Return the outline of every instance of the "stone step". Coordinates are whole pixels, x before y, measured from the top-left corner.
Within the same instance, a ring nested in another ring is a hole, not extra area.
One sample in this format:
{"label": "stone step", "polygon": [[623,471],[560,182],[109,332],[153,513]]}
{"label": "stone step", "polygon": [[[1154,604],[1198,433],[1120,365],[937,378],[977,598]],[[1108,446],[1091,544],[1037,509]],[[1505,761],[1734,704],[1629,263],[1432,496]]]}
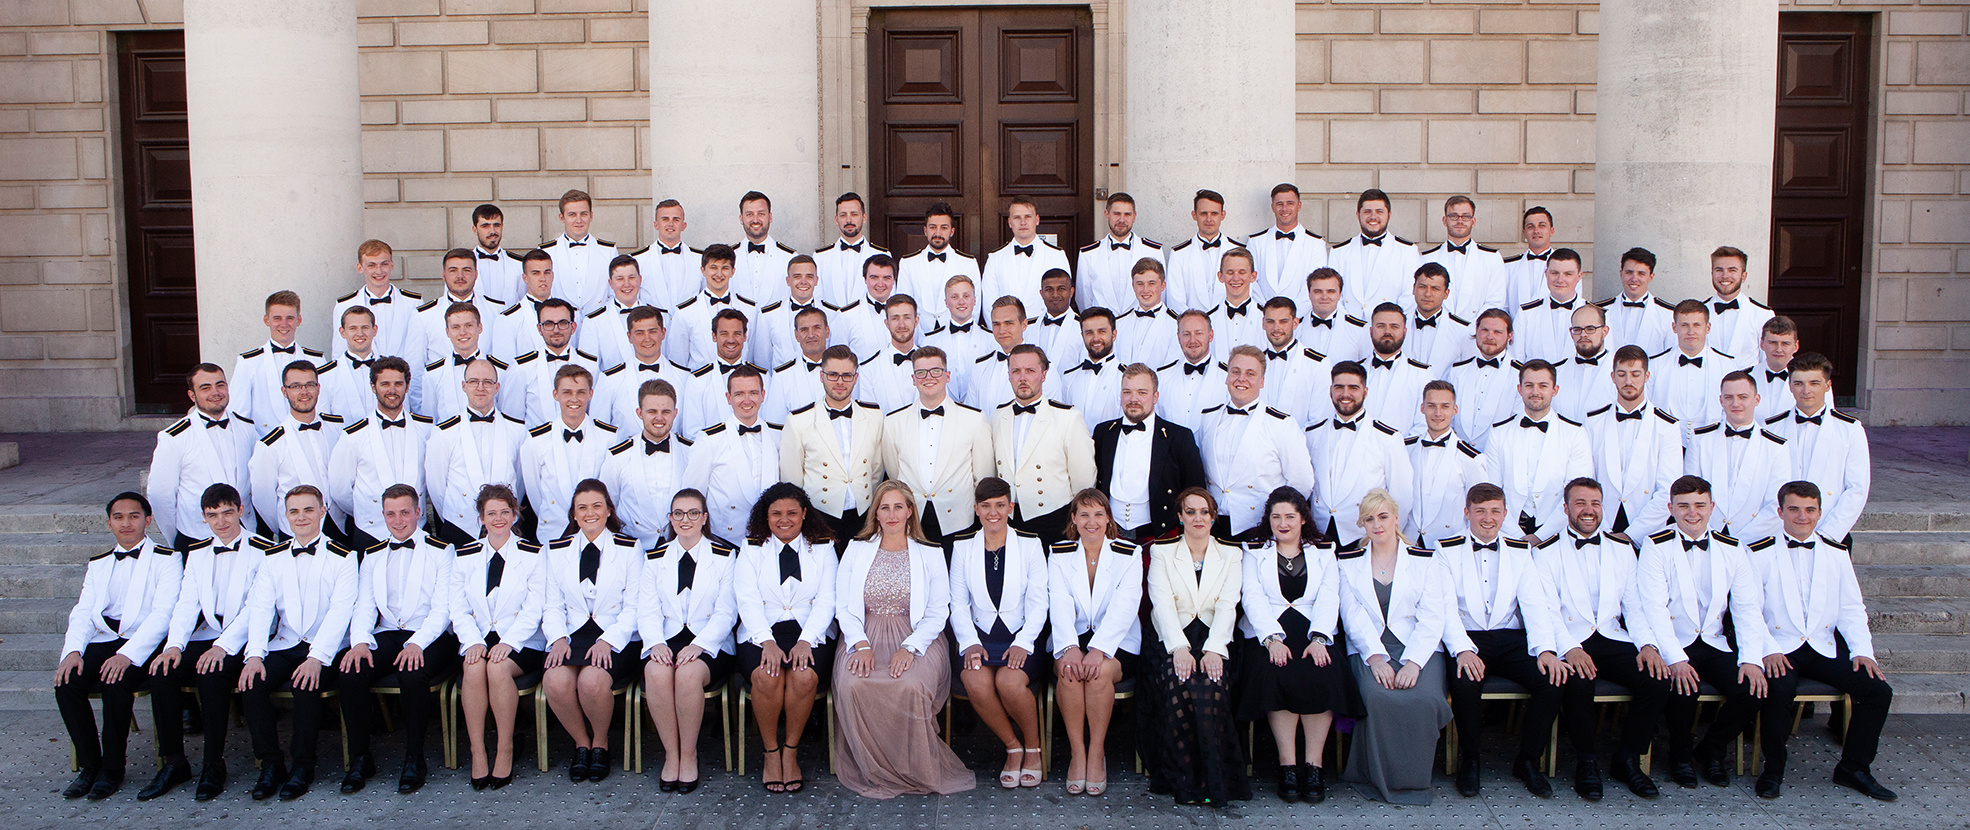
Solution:
{"label": "stone step", "polygon": [[1895,502],[1871,501],[1856,523],[1855,531],[1970,531],[1970,504],[1957,501],[1917,502]]}
{"label": "stone step", "polygon": [[1970,597],[1970,565],[1864,565],[1855,567],[1863,597]]}
{"label": "stone step", "polygon": [[114,549],[116,542],[108,532],[78,533],[60,533],[0,533],[0,566],[65,565],[83,565],[92,556]]}
{"label": "stone step", "polygon": [[1877,658],[1885,671],[1894,676],[1917,673],[1970,673],[1970,634],[1882,634],[1874,637],[1874,647]]}
{"label": "stone step", "polygon": [[52,668],[45,670],[0,670],[0,710],[14,709],[47,710],[56,708],[52,690]]}
{"label": "stone step", "polygon": [[80,564],[37,564],[33,565],[0,565],[0,597],[21,598],[62,598],[72,601],[79,595],[87,567]]}
{"label": "stone step", "polygon": [[1970,634],[1970,599],[1946,597],[1867,597],[1866,602],[1869,611],[1871,631],[1878,637],[1884,634],[1900,633],[1915,634]]}
{"label": "stone step", "polygon": [[1898,714],[1970,714],[1970,674],[1954,673],[1897,673],[1889,676],[1895,694],[1891,712]]}
{"label": "stone step", "polygon": [[63,644],[63,635],[58,633],[44,633],[40,634],[20,633],[0,635],[0,672],[27,671],[53,672],[59,662],[59,651]]}
{"label": "stone step", "polygon": [[1970,533],[1958,532],[1875,532],[1853,533],[1852,560],[1856,565],[1925,564],[1970,564]]}
{"label": "stone step", "polygon": [[29,504],[25,505],[0,505],[0,534],[29,533],[104,533],[106,529],[102,505]]}
{"label": "stone step", "polygon": [[16,633],[39,633],[62,632],[66,630],[68,614],[75,604],[74,599],[46,598],[0,598],[0,636]]}

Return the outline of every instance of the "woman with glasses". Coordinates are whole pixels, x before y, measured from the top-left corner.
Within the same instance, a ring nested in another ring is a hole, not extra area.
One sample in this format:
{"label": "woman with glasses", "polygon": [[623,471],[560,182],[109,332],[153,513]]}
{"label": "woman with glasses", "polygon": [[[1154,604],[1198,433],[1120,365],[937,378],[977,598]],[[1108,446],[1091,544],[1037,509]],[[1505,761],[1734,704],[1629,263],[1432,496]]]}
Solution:
{"label": "woman with glasses", "polygon": [[547,595],[542,625],[549,642],[543,686],[549,705],[578,747],[568,773],[572,782],[600,781],[607,777],[612,766],[609,738],[614,706],[614,690],[628,685],[637,675],[642,647],[635,640],[638,631],[635,603],[644,556],[636,539],[623,533],[606,485],[591,477],[576,486],[568,517],[573,533],[548,544],[546,553]]}
{"label": "woman with glasses", "polygon": [[[461,646],[462,670],[459,685],[471,755],[471,786],[476,790],[505,788],[513,780],[513,738],[520,678],[539,675],[543,667],[545,642],[541,626],[546,584],[540,545],[523,540],[513,532],[520,510],[519,498],[506,485],[486,485],[477,496],[477,511],[485,536],[455,549],[459,558],[452,568],[452,625]],[[490,709],[497,733],[497,747],[489,764],[485,742],[485,717]]]}
{"label": "woman with glasses", "polygon": [[1114,706],[1115,685],[1133,674],[1142,633],[1138,613],[1143,594],[1143,563],[1137,543],[1119,538],[1121,530],[1112,519],[1106,495],[1090,487],[1075,494],[1066,540],[1051,546],[1049,558],[1049,599],[1058,704],[1067,730],[1070,758],[1065,789],[1068,794],[1102,795],[1107,787],[1105,741]]}
{"label": "woman with glasses", "polygon": [[762,738],[764,790],[773,793],[797,793],[805,788],[795,745],[805,728],[819,690],[824,689],[834,661],[831,633],[834,625],[837,561],[827,523],[798,486],[782,481],[767,488],[754,504],[748,525],[748,539],[735,564],[733,583],[739,626],[738,660]]}
{"label": "woman with glasses", "polygon": [[706,690],[724,681],[735,662],[733,629],[737,616],[731,579],[737,546],[704,532],[707,518],[705,498],[698,490],[686,488],[673,495],[669,517],[671,535],[648,554],[642,569],[637,604],[639,633],[645,645],[644,686],[649,712],[666,754],[660,777],[660,791],[690,793],[699,785],[697,750]]}

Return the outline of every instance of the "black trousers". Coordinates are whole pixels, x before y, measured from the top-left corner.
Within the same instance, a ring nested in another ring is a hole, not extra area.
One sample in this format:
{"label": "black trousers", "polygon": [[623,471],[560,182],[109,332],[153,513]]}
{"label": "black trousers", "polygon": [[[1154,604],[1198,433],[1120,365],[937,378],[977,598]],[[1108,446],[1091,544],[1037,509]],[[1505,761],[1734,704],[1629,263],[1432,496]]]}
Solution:
{"label": "black trousers", "polygon": [[[1508,679],[1523,687],[1530,695],[1522,725],[1517,760],[1537,759],[1545,749],[1551,728],[1561,709],[1561,688],[1553,685],[1538,669],[1537,659],[1527,653],[1526,633],[1521,628],[1468,632],[1485,667],[1485,676]],[[1445,664],[1450,676],[1449,684],[1453,715],[1463,756],[1468,760],[1479,756],[1483,723],[1481,694],[1484,683],[1459,676],[1454,657]],[[1591,730],[1593,722],[1589,716],[1586,727]]]}
{"label": "black trousers", "polygon": [[1270,529],[1267,522],[1261,521],[1253,527],[1242,533],[1234,534],[1229,517],[1221,514],[1214,521],[1212,532],[1215,537],[1240,542],[1253,542],[1262,541],[1269,537]]}
{"label": "black trousers", "polygon": [[[74,747],[78,766],[84,770],[120,771],[125,768],[127,740],[133,716],[134,694],[146,680],[146,660],[132,664],[115,684],[106,682],[100,676],[101,668],[127,641],[120,638],[87,645],[82,653],[82,668],[79,675],[71,675],[53,689],[57,706]],[[101,694],[103,721],[100,735],[89,699],[90,694]]]}
{"label": "black trousers", "polygon": [[[1638,649],[1631,643],[1616,641],[1595,633],[1582,644],[1582,648],[1593,661],[1599,678],[1621,686],[1632,698],[1622,722],[1619,745],[1623,752],[1635,756],[1646,754],[1663,718],[1664,707],[1672,688],[1670,680],[1654,678],[1637,666]],[[1563,689],[1563,710],[1572,745],[1578,757],[1593,757],[1596,728],[1594,696],[1596,680],[1577,676],[1569,679]]]}
{"label": "black trousers", "polygon": [[1070,518],[1071,504],[1067,504],[1048,513],[1026,519],[1022,507],[1015,505],[1015,513],[1010,522],[1012,527],[1037,535],[1046,546],[1065,539],[1065,529]]}
{"label": "black trousers", "polygon": [[953,528],[943,528],[934,502],[927,500],[919,520],[927,540],[934,545],[943,545],[945,535],[961,533],[979,525],[978,521],[974,518],[971,523],[963,527]]}
{"label": "black trousers", "polygon": [[471,532],[442,518],[437,518],[435,522],[435,529],[434,534],[446,543],[455,547],[473,542],[477,537]]}
{"label": "black trousers", "polygon": [[340,703],[346,724],[349,753],[353,759],[370,753],[371,724],[375,702],[372,689],[379,680],[395,674],[400,691],[401,712],[405,730],[406,760],[423,760],[429,715],[437,705],[437,698],[430,686],[455,671],[459,661],[456,638],[449,633],[439,636],[423,653],[423,667],[416,670],[400,670],[394,665],[413,633],[405,629],[376,633],[377,646],[370,651],[372,659],[366,667],[341,674],[339,685]]}
{"label": "black trousers", "polygon": [[849,510],[839,517],[821,510],[821,512],[834,537],[834,547],[839,558],[855,534],[859,533],[864,522],[863,512]]}
{"label": "black trousers", "polygon": [[[1749,686],[1738,680],[1739,665],[1735,653],[1716,649],[1700,638],[1685,648],[1690,663],[1697,671],[1701,680],[1715,688],[1725,699],[1703,740],[1696,748],[1711,757],[1721,756],[1726,744],[1747,728],[1758,714],[1763,702],[1751,695]],[[1675,764],[1691,758],[1697,695],[1673,691],[1665,706],[1665,719],[1669,734],[1670,762]],[[1762,750],[1770,758],[1775,749],[1783,758],[1786,729],[1774,731],[1768,728],[1765,732]]]}
{"label": "black trousers", "polygon": [[[1789,735],[1797,687],[1802,678],[1817,680],[1851,696],[1852,702],[1839,766],[1855,771],[1867,771],[1875,759],[1881,732],[1893,698],[1892,688],[1888,682],[1872,677],[1854,668],[1844,640],[1837,640],[1837,656],[1828,658],[1805,644],[1788,655],[1794,670],[1769,681],[1770,690],[1761,712],[1765,740],[1763,746],[1768,765],[1776,763],[1775,770],[1782,771],[1785,760],[1784,741]],[[1776,751],[1770,738],[1775,734],[1779,736]]]}
{"label": "black trousers", "polygon": [[196,669],[197,662],[214,644],[215,640],[195,640],[187,644],[176,667],[164,676],[152,679],[152,701],[160,755],[169,758],[184,756],[183,711],[188,699],[182,690],[187,687],[196,688],[201,702],[200,711],[204,742],[203,764],[222,764],[229,722],[229,703],[244,661],[238,654],[227,656],[217,671],[201,674]]}
{"label": "black trousers", "polygon": [[263,659],[266,675],[242,694],[242,702],[256,758],[262,762],[279,763],[283,756],[278,741],[275,710],[271,695],[277,692],[292,692],[293,709],[291,751],[295,765],[315,765],[316,747],[324,707],[323,690],[336,688],[339,673],[333,663],[321,667],[318,686],[312,690],[293,689],[290,682],[291,673],[308,658],[309,643],[303,642],[289,648],[271,652]]}

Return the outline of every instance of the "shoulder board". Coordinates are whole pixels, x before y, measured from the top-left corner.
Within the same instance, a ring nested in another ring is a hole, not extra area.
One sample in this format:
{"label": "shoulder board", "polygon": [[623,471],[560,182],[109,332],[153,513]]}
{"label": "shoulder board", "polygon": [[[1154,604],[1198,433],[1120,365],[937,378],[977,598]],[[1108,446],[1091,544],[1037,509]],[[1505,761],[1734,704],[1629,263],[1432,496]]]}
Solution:
{"label": "shoulder board", "polygon": [[597,427],[605,431],[614,433],[618,431],[617,427],[610,423],[599,419],[593,419],[593,424]]}
{"label": "shoulder board", "polygon": [[[1246,545],[1233,539],[1213,536],[1214,540],[1221,545],[1243,551]],[[1264,543],[1257,543],[1262,547]]]}
{"label": "shoulder board", "polygon": [[798,253],[795,249],[785,243],[776,241],[776,247],[785,253],[794,254]]}
{"label": "shoulder board", "polygon": [[1333,245],[1332,247],[1337,249],[1343,247],[1353,244],[1355,241],[1355,237],[1351,236],[1350,237],[1340,242]]}
{"label": "shoulder board", "polygon": [[818,254],[828,252],[834,250],[836,246],[833,243],[816,249],[812,252]]}
{"label": "shoulder board", "polygon": [[1051,407],[1062,410],[1072,411],[1074,408],[1073,406],[1056,400],[1049,399],[1048,403]]}
{"label": "shoulder board", "polygon": [[283,547],[285,543],[274,541],[257,535],[249,536],[248,543],[257,550],[266,551],[270,551],[278,547]]}
{"label": "shoulder board", "polygon": [[[182,552],[187,553],[200,550],[213,544],[213,540],[209,538],[208,539],[196,540],[180,549]],[[163,550],[162,546],[154,546],[155,549]]]}
{"label": "shoulder board", "polygon": [[1162,244],[1154,240],[1144,237],[1138,236],[1138,241],[1151,248],[1160,249],[1164,247]]}
{"label": "shoulder board", "polygon": [[618,444],[609,448],[609,452],[613,455],[620,454],[633,448],[635,444],[635,440],[631,438],[624,440]]}
{"label": "shoulder board", "polygon": [[1307,347],[1302,350],[1305,356],[1317,362],[1324,362],[1326,358],[1324,354],[1317,351],[1309,347]]}
{"label": "shoulder board", "polygon": [[878,411],[878,413],[882,412],[878,404],[866,401],[859,400],[854,402],[856,406]]}
{"label": "shoulder board", "polygon": [[1452,364],[1452,368],[1460,367],[1474,363],[1476,359],[1475,357],[1470,357],[1462,360],[1453,362]]}
{"label": "shoulder board", "polygon": [[1752,542],[1745,549],[1752,551],[1762,551],[1775,545],[1777,541],[1775,537],[1768,537]]}
{"label": "shoulder board", "polygon": [[1207,414],[1215,412],[1225,408],[1223,404],[1217,405],[1201,410],[1199,414]]}
{"label": "shoulder board", "polygon": [[1505,426],[1514,422],[1518,416],[1506,418],[1491,425],[1495,428]]}
{"label": "shoulder board", "polygon": [[1423,250],[1419,252],[1422,255],[1428,255],[1434,253],[1443,247],[1442,243],[1439,244],[1431,247],[1431,248]]}
{"label": "shoulder board", "polygon": [[1560,537],[1560,534],[1556,534],[1533,547],[1543,550],[1557,542]]}
{"label": "shoulder board", "polygon": [[1849,423],[1859,423],[1857,418],[1851,415],[1841,412],[1836,408],[1830,410],[1830,414],[1837,419]]}
{"label": "shoulder board", "polygon": [[588,318],[596,318],[609,311],[609,306],[605,304],[584,315]]}
{"label": "shoulder board", "polygon": [[1650,542],[1657,544],[1664,544],[1673,540],[1676,536],[1676,530],[1672,528],[1650,535],[1648,538]]}
{"label": "shoulder board", "polygon": [[972,411],[976,413],[982,413],[982,411],[976,407],[960,402],[954,400],[950,402],[955,403],[958,407]]}
{"label": "shoulder board", "polygon": [[1102,241],[1098,240],[1097,241],[1085,246],[1081,247],[1080,251],[1084,253],[1093,251],[1100,247]]}
{"label": "shoulder board", "polygon": [[816,404],[811,402],[789,411],[789,416],[800,414],[815,409]]}
{"label": "shoulder board", "polygon": [[455,554],[462,557],[472,555],[480,552],[483,546],[481,540],[474,540],[454,547]]}
{"label": "shoulder board", "polygon": [[1721,428],[1722,422],[1715,422],[1700,427],[1696,427],[1693,431],[1693,435],[1702,435],[1717,431]]}
{"label": "shoulder board", "polygon": [[1516,254],[1508,257],[1504,257],[1503,261],[1507,263],[1516,262],[1522,260],[1524,257],[1524,253]]}
{"label": "shoulder board", "polygon": [[676,309],[681,311],[683,309],[689,307],[698,301],[700,295],[693,295],[693,296],[677,304]]}
{"label": "shoulder board", "polygon": [[1747,296],[1743,298],[1753,305],[1763,309],[1770,310],[1771,307],[1765,303],[1760,301],[1753,297]]}
{"label": "shoulder board", "polygon": [[596,356],[579,349],[575,349],[574,353],[586,360],[593,362],[599,360]]}
{"label": "shoulder board", "polygon": [[538,359],[540,355],[539,350],[535,350],[515,357],[513,361],[515,365],[522,365],[530,363]]}
{"label": "shoulder board", "polygon": [[460,415],[455,415],[441,422],[436,425],[439,430],[447,430],[462,422],[464,416]]}
{"label": "shoulder board", "polygon": [[1727,353],[1724,353],[1712,347],[1710,351],[1727,360],[1735,360],[1734,356]]}
{"label": "shoulder board", "polygon": [[503,250],[502,253],[506,256],[517,262],[523,261],[523,256],[511,250]]}
{"label": "shoulder board", "polygon": [[503,370],[509,368],[509,365],[496,356],[486,355],[483,358],[492,364],[495,368]]}
{"label": "shoulder board", "polygon": [[353,554],[359,557],[385,548],[387,544],[383,542],[377,542],[372,546],[366,549],[353,548],[328,539],[324,548],[329,552],[339,556],[347,557]]}
{"label": "shoulder board", "polygon": [[1434,556],[1434,551],[1426,548],[1415,546],[1411,546],[1407,549],[1408,555],[1426,558],[1430,558]]}
{"label": "shoulder board", "polygon": [[1520,549],[1530,549],[1529,543],[1521,539],[1506,537],[1501,539],[1506,547]]}
{"label": "shoulder board", "polygon": [[1172,252],[1182,250],[1189,246],[1195,240],[1191,239],[1187,239],[1182,242],[1176,244],[1171,247]]}
{"label": "shoulder board", "polygon": [[1539,307],[1545,302],[1542,300],[1535,300],[1525,303],[1520,306],[1521,310],[1531,310]]}
{"label": "shoulder board", "polygon": [[740,550],[738,546],[715,535],[706,534],[711,543],[712,551],[715,555],[728,556],[734,555]]}
{"label": "shoulder board", "polygon": [[546,544],[548,548],[558,550],[572,547],[574,536],[570,535],[557,539],[552,540]]}
{"label": "shoulder board", "polygon": [[1359,327],[1367,327],[1367,322],[1351,315],[1344,315],[1343,318],[1346,322]]}
{"label": "shoulder board", "polygon": [[1403,439],[1404,446],[1414,446],[1420,442],[1420,436],[1410,436]]}
{"label": "shoulder board", "polygon": [[418,306],[417,311],[422,312],[428,311],[436,307],[439,301],[435,298]]}
{"label": "shoulder board", "polygon": [[915,402],[890,410],[885,413],[885,417],[900,414],[917,406]]}
{"label": "shoulder board", "polygon": [[709,363],[690,373],[695,377],[703,377],[714,370],[714,365]]}
{"label": "shoulder board", "polygon": [[1589,301],[1589,304],[1599,308],[1606,309],[1611,307],[1617,298],[1615,297],[1610,297],[1605,299],[1597,301]]}
{"label": "shoulder board", "polygon": [[1476,247],[1483,251],[1496,253],[1498,249],[1494,247],[1487,246],[1482,244],[1476,244]]}
{"label": "shoulder board", "polygon": [[1651,361],[1661,358],[1669,354],[1677,348],[1673,346],[1662,351],[1650,356]]}
{"label": "shoulder board", "polygon": [[1481,455],[1481,451],[1473,445],[1468,442],[1460,439],[1456,445],[1460,452],[1464,453],[1467,457],[1475,459]]}
{"label": "shoulder board", "polygon": [[323,352],[306,347],[301,347],[300,352],[306,356],[317,357],[317,358],[325,356]]}
{"label": "shoulder board", "polygon": [[440,359],[427,364],[426,364],[425,368],[427,372],[436,371],[444,366],[447,361],[444,359]]}
{"label": "shoulder board", "polygon": [[1524,367],[1524,362],[1517,360],[1512,360],[1510,366],[1516,371],[1522,371]]}
{"label": "shoulder board", "polygon": [[784,430],[784,424],[767,421],[763,423],[768,428],[776,430]]}
{"label": "shoulder board", "polygon": [[447,542],[433,534],[426,534],[425,539],[426,545],[435,548],[445,548],[451,546]]}
{"label": "shoulder board", "polygon": [[1118,552],[1127,555],[1134,555],[1139,552],[1141,546],[1137,543],[1131,540],[1117,538],[1109,541],[1109,545]]}
{"label": "shoulder board", "polygon": [[369,418],[365,417],[345,427],[344,430],[345,435],[356,433],[366,427],[369,422]]}
{"label": "shoulder board", "polygon": [[410,413],[411,420],[420,423],[429,424],[433,423],[433,418],[429,416],[421,415],[414,413]]}
{"label": "shoulder board", "polygon": [[523,419],[508,414],[502,413],[502,417],[507,421],[520,426],[525,427],[527,422]]}
{"label": "shoulder board", "polygon": [[764,306],[758,310],[762,313],[769,313],[774,311],[783,305],[784,301],[775,301]]}
{"label": "shoulder board", "polygon": [[1820,542],[1836,549],[1843,551],[1849,551],[1849,545],[1841,541],[1828,538],[1821,534],[1819,537]]}
{"label": "shoulder board", "polygon": [[1786,420],[1791,416],[1792,412],[1782,412],[1768,418],[1763,422],[1766,424],[1776,424]]}
{"label": "shoulder board", "polygon": [[1622,544],[1632,546],[1634,541],[1624,534],[1609,531],[1602,534],[1607,538],[1612,539]]}
{"label": "shoulder board", "polygon": [[1412,358],[1408,358],[1407,362],[1414,367],[1427,370],[1431,367],[1427,364],[1419,361]]}
{"label": "shoulder board", "polygon": [[1464,319],[1454,314],[1446,312],[1446,316],[1452,321],[1458,325],[1463,326],[1467,326],[1471,325],[1470,321]]}
{"label": "shoulder board", "polygon": [[664,540],[646,553],[646,561],[655,561],[667,554],[671,544],[671,540]]}
{"label": "shoulder board", "polygon": [[1399,236],[1396,236],[1391,234],[1391,236],[1396,242],[1414,247],[1415,243],[1414,243]]}
{"label": "shoulder board", "polygon": [[1291,416],[1284,412],[1273,407],[1268,406],[1264,409],[1268,415],[1281,420],[1289,420]]}
{"label": "shoulder board", "polygon": [[1739,540],[1725,533],[1713,531],[1712,534],[1713,537],[1732,545],[1740,545]]}
{"label": "shoulder board", "polygon": [[523,552],[534,553],[538,553],[542,550],[543,546],[538,543],[528,541],[523,539],[518,542],[518,546]]}
{"label": "shoulder board", "polygon": [[290,546],[290,542],[283,542],[273,543],[267,546],[260,545],[256,539],[255,547],[270,556],[287,552]]}
{"label": "shoulder board", "polygon": [[[398,293],[413,300],[419,300],[423,299],[421,293],[401,288],[398,288]],[[434,303],[437,298],[434,298]]]}
{"label": "shoulder board", "polygon": [[358,289],[336,299],[337,303],[347,302],[352,300],[357,296],[361,289]]}
{"label": "shoulder board", "polygon": [[624,545],[634,547],[639,546],[640,542],[636,537],[624,534],[618,533],[614,535],[615,542],[619,545]]}
{"label": "shoulder board", "polygon": [[644,247],[635,251],[629,252],[629,256],[640,256],[648,252],[653,246],[644,246]]}
{"label": "shoulder board", "polygon": [[1391,436],[1397,435],[1398,431],[1392,427],[1378,420],[1374,420],[1371,425],[1377,430]]}
{"label": "shoulder board", "polygon": [[1062,554],[1075,552],[1079,547],[1079,542],[1068,540],[1062,540],[1051,544],[1048,549],[1050,554]]}
{"label": "shoulder board", "polygon": [[275,443],[285,434],[284,427],[276,427],[265,436],[260,439],[259,443],[265,446],[271,446]]}
{"label": "shoulder board", "polygon": [[1665,309],[1673,312],[1675,305],[1666,301],[1659,297],[1655,297],[1654,301],[1657,305]]}
{"label": "shoulder board", "polygon": [[508,316],[514,314],[521,308],[522,304],[516,302],[500,312],[500,316]]}
{"label": "shoulder board", "polygon": [[1594,418],[1611,411],[1613,405],[1609,404],[1586,413],[1586,418]]}
{"label": "shoulder board", "polygon": [[1328,420],[1324,419],[1321,421],[1311,424],[1304,428],[1304,431],[1308,432],[1312,432],[1326,426],[1328,424]]}
{"label": "shoulder board", "polygon": [[[1012,532],[1016,535],[1023,537],[1036,539],[1040,538],[1038,534],[1028,531],[1016,528],[1012,528]],[[977,533],[975,529],[966,533]]]}
{"label": "shoulder board", "polygon": [[1059,246],[1045,236],[1040,236],[1039,241],[1048,247],[1053,248],[1056,250],[1060,250]]}
{"label": "shoulder board", "polygon": [[1159,373],[1176,367],[1181,361],[1181,357],[1162,366],[1155,367],[1155,371],[1159,372]]}
{"label": "shoulder board", "polygon": [[316,370],[318,374],[322,374],[334,369],[338,366],[338,361],[332,359],[318,366]]}
{"label": "shoulder board", "polygon": [[612,376],[624,370],[627,364],[626,361],[603,371],[602,374],[605,376]]}
{"label": "shoulder board", "polygon": [[165,434],[175,437],[183,433],[189,426],[190,422],[189,418],[183,418],[171,426],[164,430]]}
{"label": "shoulder board", "polygon": [[535,437],[548,434],[553,428],[553,423],[543,423],[529,430],[529,435]]}
{"label": "shoulder board", "polygon": [[[877,358],[882,356],[882,352],[877,352],[865,359],[861,360],[859,365],[866,366],[874,362]],[[985,356],[989,357],[990,355]]]}
{"label": "shoulder board", "polygon": [[1778,445],[1782,446],[1786,444],[1786,439],[1768,431],[1760,429],[1760,432],[1764,437]]}
{"label": "shoulder board", "polygon": [[1360,558],[1366,555],[1366,546],[1356,546],[1354,547],[1337,550],[1335,554],[1337,560],[1346,560]]}
{"label": "shoulder board", "polygon": [[264,353],[264,347],[257,347],[246,352],[242,352],[239,356],[243,359],[249,359],[257,357]]}
{"label": "shoulder board", "polygon": [[1581,423],[1558,413],[1554,413],[1554,417],[1563,422],[1576,426],[1576,427],[1581,426]]}
{"label": "shoulder board", "polygon": [[1652,409],[1660,419],[1670,424],[1680,424],[1679,420],[1658,406]]}
{"label": "shoulder board", "polygon": [[982,531],[976,527],[963,532],[947,535],[944,537],[947,543],[967,540],[973,538]]}
{"label": "shoulder board", "polygon": [[713,425],[701,431],[700,436],[705,437],[722,433],[726,430],[726,424],[722,422]]}
{"label": "shoulder board", "polygon": [[1461,535],[1442,539],[1436,544],[1439,549],[1462,546],[1468,543],[1468,537]]}

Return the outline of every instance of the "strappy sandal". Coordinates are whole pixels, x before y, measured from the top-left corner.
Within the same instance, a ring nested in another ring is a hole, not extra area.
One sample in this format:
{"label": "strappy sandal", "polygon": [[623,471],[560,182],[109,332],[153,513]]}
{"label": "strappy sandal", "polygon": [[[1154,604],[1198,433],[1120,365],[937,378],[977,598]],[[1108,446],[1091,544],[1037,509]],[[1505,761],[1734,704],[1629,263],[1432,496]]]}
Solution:
{"label": "strappy sandal", "polygon": [[[1022,764],[1022,769],[1011,771],[1001,771],[998,777],[998,782],[1002,789],[1017,789],[1020,785],[1020,776],[1024,772]],[[1013,748],[1006,751],[1008,756],[1021,755],[1023,764],[1023,748]]]}
{"label": "strappy sandal", "polygon": [[[764,790],[770,793],[779,794],[787,792],[783,781],[764,781],[765,772],[763,768],[762,773],[762,785]],[[762,748],[763,765],[777,760],[777,754],[782,751],[782,747]]]}
{"label": "strappy sandal", "polygon": [[[1044,781],[1044,769],[1028,769],[1023,762],[1019,775],[1019,786],[1023,788],[1036,788]],[[1026,748],[1021,750],[1023,754],[1034,755],[1043,753],[1040,748]]]}
{"label": "strappy sandal", "polygon": [[[783,792],[790,794],[799,792],[804,789],[804,777],[789,779],[783,782]],[[798,745],[792,744],[784,744],[781,751],[794,753],[796,766],[798,762],[797,754]]]}

